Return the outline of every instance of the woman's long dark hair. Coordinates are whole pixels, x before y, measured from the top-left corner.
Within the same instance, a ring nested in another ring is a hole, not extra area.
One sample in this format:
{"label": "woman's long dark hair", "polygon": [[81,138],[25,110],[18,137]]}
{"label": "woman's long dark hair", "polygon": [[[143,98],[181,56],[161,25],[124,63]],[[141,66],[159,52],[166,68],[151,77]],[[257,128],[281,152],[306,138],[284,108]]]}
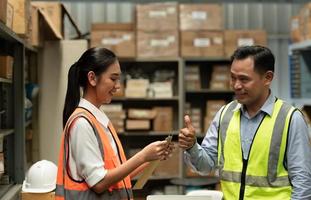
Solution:
{"label": "woman's long dark hair", "polygon": [[70,68],[68,74],[68,78],[67,89],[64,107],[63,114],[63,128],[70,116],[78,106],[81,97],[80,94],[80,86],[83,90],[86,88],[88,80],[87,76],[88,72],[93,71],[97,77],[103,72],[105,72],[109,66],[117,61],[116,55],[111,51],[107,49],[103,48],[90,48],[82,54],[82,55]]}

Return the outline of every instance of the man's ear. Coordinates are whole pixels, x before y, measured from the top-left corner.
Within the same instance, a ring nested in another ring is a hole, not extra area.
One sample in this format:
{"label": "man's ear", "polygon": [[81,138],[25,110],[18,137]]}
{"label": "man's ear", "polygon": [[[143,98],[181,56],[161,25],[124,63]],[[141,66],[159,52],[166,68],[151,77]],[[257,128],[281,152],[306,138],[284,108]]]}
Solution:
{"label": "man's ear", "polygon": [[94,87],[95,85],[96,87],[97,82],[97,78],[94,72],[93,71],[89,71],[87,75],[88,79],[88,81],[90,84],[90,85]]}
{"label": "man's ear", "polygon": [[264,84],[266,85],[270,85],[272,81],[274,76],[274,72],[269,70],[269,72],[268,70],[265,74],[264,80],[265,78]]}

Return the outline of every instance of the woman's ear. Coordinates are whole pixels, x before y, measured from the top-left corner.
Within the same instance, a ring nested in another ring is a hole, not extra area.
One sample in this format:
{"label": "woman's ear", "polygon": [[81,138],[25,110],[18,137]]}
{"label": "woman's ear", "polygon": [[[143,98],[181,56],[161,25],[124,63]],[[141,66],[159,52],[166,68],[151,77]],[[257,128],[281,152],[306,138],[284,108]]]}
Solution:
{"label": "woman's ear", "polygon": [[97,78],[94,72],[93,71],[89,71],[87,75],[89,84],[94,87],[96,86],[97,82]]}

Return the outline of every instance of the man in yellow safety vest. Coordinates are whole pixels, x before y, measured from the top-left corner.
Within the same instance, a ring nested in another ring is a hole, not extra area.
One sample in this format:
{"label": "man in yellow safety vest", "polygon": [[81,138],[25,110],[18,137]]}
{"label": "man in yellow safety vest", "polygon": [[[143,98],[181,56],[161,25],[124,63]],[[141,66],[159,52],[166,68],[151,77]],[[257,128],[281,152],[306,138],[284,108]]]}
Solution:
{"label": "man in yellow safety vest", "polygon": [[179,146],[185,150],[184,157],[186,163],[199,173],[204,174],[218,167],[222,189],[225,200],[252,200],[256,199],[267,200],[311,199],[311,151],[307,125],[300,111],[282,100],[275,97],[270,89],[274,74],[275,57],[268,48],[260,46],[245,46],[237,49],[231,57],[231,86],[235,94],[235,100],[224,106],[218,111],[211,124],[201,145],[197,144],[195,130],[188,115],[184,118],[185,128],[181,129],[179,135]]}

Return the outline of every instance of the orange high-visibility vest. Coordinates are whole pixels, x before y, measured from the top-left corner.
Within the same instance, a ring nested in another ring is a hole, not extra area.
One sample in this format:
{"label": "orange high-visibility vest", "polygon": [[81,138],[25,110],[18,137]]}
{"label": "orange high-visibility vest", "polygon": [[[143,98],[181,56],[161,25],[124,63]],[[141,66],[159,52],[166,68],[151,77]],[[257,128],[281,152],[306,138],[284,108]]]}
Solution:
{"label": "orange high-visibility vest", "polygon": [[[133,196],[131,188],[131,181],[129,175],[122,180],[111,186],[107,190],[100,194],[93,191],[91,189],[84,180],[80,181],[76,181],[71,178],[69,170],[69,140],[70,128],[73,123],[77,119],[81,117],[85,118],[91,125],[97,138],[101,153],[102,153],[105,166],[107,170],[115,168],[119,166],[126,161],[126,159],[123,148],[115,130],[110,122],[109,123],[108,127],[116,143],[118,151],[118,155],[116,155],[102,126],[90,112],[83,108],[77,108],[68,120],[65,127],[62,135],[60,152],[59,157],[58,165],[57,182],[55,194],[55,199],[58,200],[118,200],[125,200],[133,199]],[[104,171],[104,165],[103,168]]]}

